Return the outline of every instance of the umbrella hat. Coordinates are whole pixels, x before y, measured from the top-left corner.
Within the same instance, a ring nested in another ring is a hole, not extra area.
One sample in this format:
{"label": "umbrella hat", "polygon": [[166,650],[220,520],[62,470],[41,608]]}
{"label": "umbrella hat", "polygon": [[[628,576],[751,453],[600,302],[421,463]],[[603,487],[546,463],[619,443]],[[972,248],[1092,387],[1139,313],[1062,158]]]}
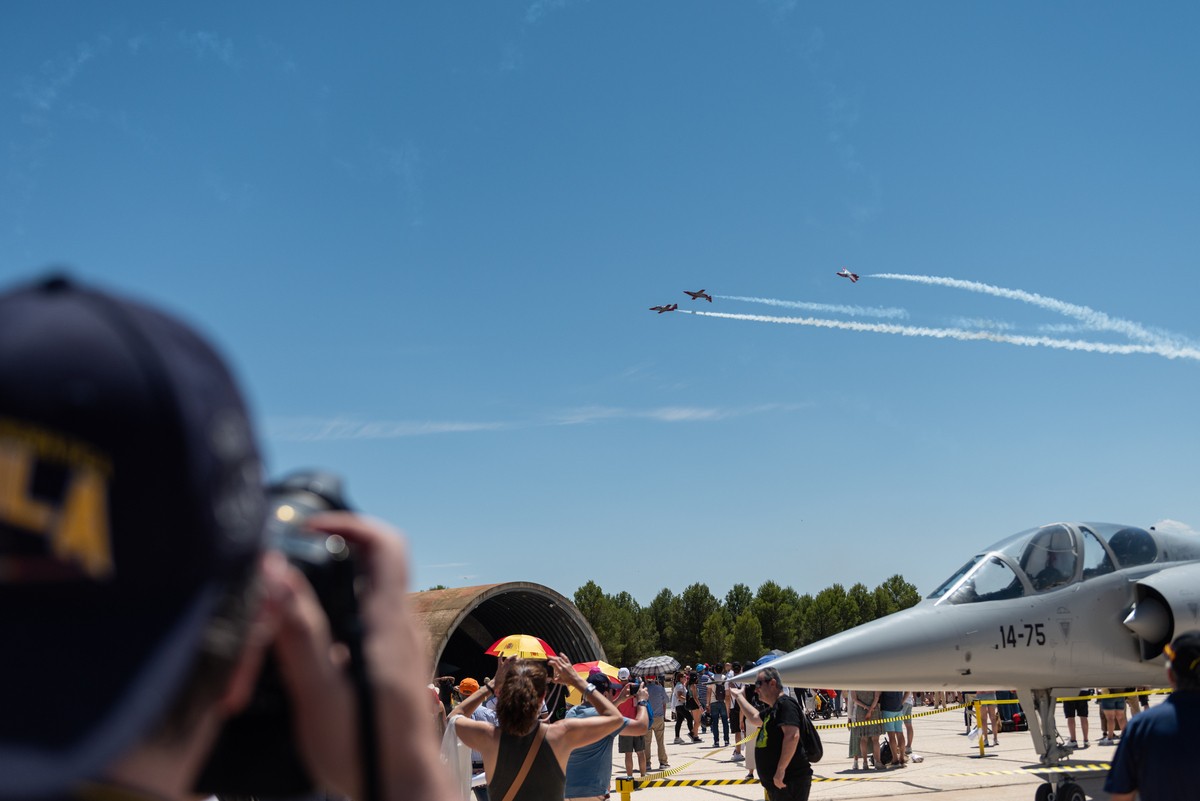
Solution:
{"label": "umbrella hat", "polygon": [[544,641],[530,635],[517,634],[502,638],[492,645],[485,653],[491,655],[502,657],[518,656],[529,659],[545,660],[556,655],[555,651]]}
{"label": "umbrella hat", "polygon": [[[601,660],[591,662],[579,663],[572,666],[575,672],[585,679],[592,673],[599,671],[611,679],[614,683],[618,683],[619,668]],[[573,705],[581,704],[582,698],[578,690],[572,687],[568,692],[567,703]]]}

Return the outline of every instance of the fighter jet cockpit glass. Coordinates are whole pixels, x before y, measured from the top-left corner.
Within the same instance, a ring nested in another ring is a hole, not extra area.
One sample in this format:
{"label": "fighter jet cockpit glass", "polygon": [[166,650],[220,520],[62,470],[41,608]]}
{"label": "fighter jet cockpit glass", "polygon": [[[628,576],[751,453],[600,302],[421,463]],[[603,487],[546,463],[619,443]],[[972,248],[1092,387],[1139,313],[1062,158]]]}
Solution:
{"label": "fighter jet cockpit glass", "polygon": [[1072,581],[1075,575],[1076,559],[1074,537],[1067,527],[1060,525],[1044,526],[1035,531],[1024,548],[1019,561],[1020,567],[1024,570],[1036,592],[1048,591],[1062,586]]}
{"label": "fighter jet cockpit glass", "polygon": [[1083,562],[1082,579],[1086,581],[1091,578],[1113,572],[1115,568],[1110,555],[1094,532],[1085,526],[1080,526],[1083,542]]}
{"label": "fighter jet cockpit glass", "polygon": [[946,596],[945,601],[951,604],[963,604],[1016,598],[1024,595],[1024,586],[1019,577],[1005,560],[993,554],[980,557],[980,559],[963,580]]}
{"label": "fighter jet cockpit glass", "polygon": [[941,598],[959,582],[983,557],[983,555],[977,555],[957,571],[929,595],[927,599],[936,599]]}
{"label": "fighter jet cockpit glass", "polygon": [[1116,558],[1119,568],[1126,568],[1154,562],[1158,556],[1158,546],[1153,536],[1148,532],[1140,528],[1119,526],[1110,524],[1087,524],[1098,536],[1105,540]]}

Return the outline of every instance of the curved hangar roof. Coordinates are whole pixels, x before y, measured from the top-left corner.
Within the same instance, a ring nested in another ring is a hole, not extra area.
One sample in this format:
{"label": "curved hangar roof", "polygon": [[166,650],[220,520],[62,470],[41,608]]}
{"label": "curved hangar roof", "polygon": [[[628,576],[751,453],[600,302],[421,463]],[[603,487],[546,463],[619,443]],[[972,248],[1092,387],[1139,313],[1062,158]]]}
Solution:
{"label": "curved hangar roof", "polygon": [[495,673],[496,660],[483,654],[497,639],[514,634],[527,634],[542,638],[557,652],[566,654],[574,664],[607,658],[593,629],[571,601],[548,587],[528,582],[507,583],[421,592],[412,595],[413,611],[429,635],[432,653],[440,675],[454,675],[456,679],[470,677],[480,680]]}

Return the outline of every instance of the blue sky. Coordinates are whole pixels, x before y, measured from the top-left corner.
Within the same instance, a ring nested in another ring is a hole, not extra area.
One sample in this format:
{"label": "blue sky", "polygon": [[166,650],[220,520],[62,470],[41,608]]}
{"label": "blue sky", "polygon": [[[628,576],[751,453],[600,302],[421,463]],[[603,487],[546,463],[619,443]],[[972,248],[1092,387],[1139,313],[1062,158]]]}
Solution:
{"label": "blue sky", "polygon": [[[928,593],[980,546],[1035,524],[1076,519],[1198,527],[1196,398],[1200,361],[822,328],[649,312],[649,306],[937,328],[1121,345],[1136,340],[1024,302],[960,289],[867,277],[879,273],[940,276],[1037,293],[1136,323],[1173,353],[1196,346],[1200,220],[1199,9],[1193,4],[1054,3],[456,2],[431,4],[69,4],[13,6],[0,13],[0,279],[12,284],[64,263],[81,277],[164,305],[205,329],[236,366],[258,419],[272,473],[315,464],[343,472],[358,506],[404,527],[411,539],[416,587],[533,580],[570,594],[588,578],[648,602],[659,589],[704,581],[717,593],[770,578],[806,591],[903,574]],[[902,311],[889,318],[686,298],[684,288],[717,294]],[[855,285],[834,275],[844,267],[865,277]]]}

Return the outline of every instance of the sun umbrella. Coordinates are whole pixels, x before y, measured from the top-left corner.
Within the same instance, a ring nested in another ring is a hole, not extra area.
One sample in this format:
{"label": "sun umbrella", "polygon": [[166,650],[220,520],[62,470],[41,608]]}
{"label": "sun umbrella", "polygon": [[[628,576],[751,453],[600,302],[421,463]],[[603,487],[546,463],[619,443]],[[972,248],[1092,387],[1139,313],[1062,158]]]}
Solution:
{"label": "sun umbrella", "polygon": [[545,660],[556,655],[554,651],[545,641],[530,635],[512,635],[499,639],[484,653],[502,657],[518,656],[529,659]]}
{"label": "sun umbrella", "polygon": [[[599,671],[614,681],[618,681],[619,668],[601,660],[591,662],[579,663],[572,666],[575,672],[585,679],[592,673]],[[582,698],[578,690],[572,687],[568,692],[567,703],[573,705],[581,704]]]}
{"label": "sun umbrella", "polygon": [[677,670],[681,667],[679,661],[666,655],[645,658],[638,662],[630,671],[632,675],[641,677],[646,676],[660,676]]}

